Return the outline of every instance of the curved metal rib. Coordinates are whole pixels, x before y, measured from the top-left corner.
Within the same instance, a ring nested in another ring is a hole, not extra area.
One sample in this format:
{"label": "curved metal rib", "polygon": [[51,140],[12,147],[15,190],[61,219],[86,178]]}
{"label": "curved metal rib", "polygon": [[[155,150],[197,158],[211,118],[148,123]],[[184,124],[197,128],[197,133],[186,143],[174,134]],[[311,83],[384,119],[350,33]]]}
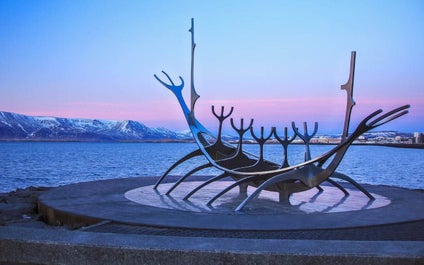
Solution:
{"label": "curved metal rib", "polygon": [[315,187],[317,188],[319,193],[323,192],[324,191],[322,187],[318,185],[318,186]]}
{"label": "curved metal rib", "polygon": [[247,183],[254,179],[256,177],[254,176],[249,176],[251,177],[246,177],[239,180],[233,183],[227,187],[217,194],[207,202],[207,205],[210,205],[216,200],[235,187],[241,185],[239,184]]}
{"label": "curved metal rib", "polygon": [[336,175],[331,177],[334,178],[338,178],[347,181],[352,184],[359,190],[363,193],[371,200],[375,200],[375,197],[368,192],[368,191],[355,181],[351,178],[345,175],[339,174]]}
{"label": "curved metal rib", "polygon": [[203,155],[203,154],[200,149],[198,149],[186,155],[173,164],[160,178],[156,183],[154,187],[154,189],[158,189],[157,188],[165,178],[174,168],[188,160],[197,156]]}
{"label": "curved metal rib", "polygon": [[183,198],[183,200],[187,200],[199,190],[204,187],[211,183],[229,176],[226,172],[225,172],[221,174],[212,178],[211,178],[204,182],[200,185],[195,188]]}
{"label": "curved metal rib", "polygon": [[202,165],[195,168],[190,171],[178,180],[166,193],[168,195],[180,184],[188,177],[195,173],[196,172],[209,167],[212,167],[212,165],[211,163],[207,163],[207,164]]}
{"label": "curved metal rib", "polygon": [[[349,193],[345,188],[335,181],[330,178],[329,177],[326,181],[328,182],[340,190],[346,195],[344,196],[348,196],[349,194]],[[333,173],[332,177],[334,175]]]}

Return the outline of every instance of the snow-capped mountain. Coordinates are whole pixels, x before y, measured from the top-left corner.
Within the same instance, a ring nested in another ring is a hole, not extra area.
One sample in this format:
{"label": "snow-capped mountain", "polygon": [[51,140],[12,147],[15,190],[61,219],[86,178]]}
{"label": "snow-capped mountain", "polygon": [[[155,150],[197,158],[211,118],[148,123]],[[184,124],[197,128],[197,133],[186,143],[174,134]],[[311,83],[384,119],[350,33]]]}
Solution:
{"label": "snow-capped mountain", "polygon": [[0,140],[38,140],[61,141],[73,140],[78,141],[166,141],[187,140],[191,138],[186,135],[180,134],[164,128],[150,128],[139,122],[130,120],[119,121],[109,120],[85,119],[74,119],[51,117],[28,116],[9,112],[0,112]]}

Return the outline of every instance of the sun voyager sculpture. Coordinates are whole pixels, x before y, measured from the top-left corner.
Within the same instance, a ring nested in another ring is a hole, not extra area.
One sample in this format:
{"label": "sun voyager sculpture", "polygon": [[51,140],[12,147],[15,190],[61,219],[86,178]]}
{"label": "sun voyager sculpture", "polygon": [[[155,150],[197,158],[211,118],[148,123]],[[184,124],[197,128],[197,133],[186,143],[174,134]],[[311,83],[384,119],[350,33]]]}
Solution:
{"label": "sun voyager sculpture", "polygon": [[[191,39],[191,80],[190,84],[191,94],[189,106],[181,95],[185,84],[183,78],[179,77],[179,85],[175,83],[166,72],[162,71],[168,81],[164,81],[154,74],[157,80],[175,95],[181,107],[189,128],[197,145],[197,149],[184,156],[172,165],[159,179],[154,186],[155,191],[173,169],[179,165],[196,157],[203,156],[208,162],[197,166],[178,179],[165,194],[169,194],[189,177],[201,170],[207,168],[216,168],[222,173],[205,180],[189,191],[182,200],[188,201],[196,193],[201,192],[204,187],[210,184],[230,177],[234,181],[229,186],[217,191],[215,196],[206,201],[206,205],[211,205],[215,201],[234,188],[239,187],[239,193],[245,197],[234,210],[241,211],[250,201],[258,196],[263,190],[277,192],[280,202],[286,202],[291,194],[305,191],[316,188],[320,194],[323,190],[320,186],[323,182],[327,182],[343,192],[347,197],[349,193],[337,180],[342,180],[350,183],[372,201],[376,198],[352,178],[336,171],[346,152],[356,138],[366,132],[407,114],[409,105],[405,105],[386,112],[379,109],[364,118],[350,134],[349,127],[352,110],[355,104],[353,97],[353,91],[356,53],[352,51],[351,56],[349,79],[346,84],[342,85],[341,89],[346,91],[347,97],[344,124],[341,142],[329,151],[312,159],[309,147],[310,141],[318,129],[318,123],[315,123],[312,133],[308,132],[307,124],[303,123],[303,134],[293,121],[291,125],[294,135],[289,138],[287,126],[285,127],[281,136],[274,126],[268,135],[264,135],[264,128],[261,126],[259,136],[253,130],[253,118],[245,124],[244,119],[237,121],[230,117],[230,123],[238,136],[238,141],[236,145],[230,144],[222,139],[222,132],[223,124],[231,115],[233,111],[233,106],[226,114],[223,106],[218,112],[212,105],[213,115],[218,119],[219,125],[217,136],[210,132],[195,116],[195,105],[199,97],[194,86],[194,54],[196,45],[194,41],[194,23],[192,18],[190,27]],[[289,165],[287,157],[288,146],[297,136],[305,143],[305,161],[295,165]],[[283,149],[283,158],[280,164],[264,159],[264,144],[272,138],[279,142]],[[243,149],[243,143],[244,135],[249,131],[259,146],[259,155],[251,154]],[[248,194],[247,187],[254,187],[254,191]]]}

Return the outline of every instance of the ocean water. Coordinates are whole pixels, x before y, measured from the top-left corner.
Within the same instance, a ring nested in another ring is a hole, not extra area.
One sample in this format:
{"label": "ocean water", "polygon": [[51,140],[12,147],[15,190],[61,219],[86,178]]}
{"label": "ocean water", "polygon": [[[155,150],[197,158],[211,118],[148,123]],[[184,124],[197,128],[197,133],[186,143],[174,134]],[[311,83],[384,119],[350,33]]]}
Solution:
{"label": "ocean water", "polygon": [[[68,142],[64,143],[24,142],[1,142],[0,147],[0,192],[6,192],[30,186],[56,186],[85,181],[105,179],[144,176],[161,176],[175,161],[196,148],[195,143],[90,143]],[[344,173],[360,183],[380,184],[417,189],[424,189],[424,149],[409,149],[378,146],[351,146],[337,171]],[[304,145],[290,145],[289,150],[289,161],[291,165],[302,162],[304,154]],[[278,145],[265,145],[265,158],[280,163],[282,156],[282,148]],[[182,175],[196,166],[206,162],[205,158],[199,158],[178,166],[171,175]],[[334,147],[329,145],[313,145],[311,149],[312,157],[320,155]],[[258,145],[245,145],[247,151],[258,154]],[[220,172],[210,169],[198,172],[199,175],[216,174]]]}

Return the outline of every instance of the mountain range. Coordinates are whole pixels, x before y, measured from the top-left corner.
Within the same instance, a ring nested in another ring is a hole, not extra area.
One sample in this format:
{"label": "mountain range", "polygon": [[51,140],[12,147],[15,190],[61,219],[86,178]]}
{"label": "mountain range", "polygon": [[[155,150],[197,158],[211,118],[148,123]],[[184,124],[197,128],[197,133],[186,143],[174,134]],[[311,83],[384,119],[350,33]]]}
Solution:
{"label": "mountain range", "polygon": [[131,120],[109,120],[87,119],[58,118],[56,117],[30,116],[8,112],[0,112],[0,140],[17,140],[40,141],[183,141],[191,139],[191,134],[185,133],[179,133],[163,128],[151,128],[139,122]]}
{"label": "mountain range", "polygon": [[[111,142],[115,141],[152,142],[171,142],[192,141],[193,139],[190,131],[177,132],[164,128],[152,128],[147,126],[140,122],[131,120],[114,120],[84,119],[64,118],[40,116],[30,116],[14,113],[0,111],[0,141],[106,141]],[[402,133],[391,131],[385,131],[381,132],[370,132],[363,135],[367,139],[379,137],[392,138],[396,136],[409,137],[413,135],[409,133]],[[237,139],[237,137],[225,134],[224,139],[232,141]],[[339,138],[341,134],[335,135],[320,135],[321,137],[332,138]],[[246,140],[252,140],[251,137],[246,136]]]}

